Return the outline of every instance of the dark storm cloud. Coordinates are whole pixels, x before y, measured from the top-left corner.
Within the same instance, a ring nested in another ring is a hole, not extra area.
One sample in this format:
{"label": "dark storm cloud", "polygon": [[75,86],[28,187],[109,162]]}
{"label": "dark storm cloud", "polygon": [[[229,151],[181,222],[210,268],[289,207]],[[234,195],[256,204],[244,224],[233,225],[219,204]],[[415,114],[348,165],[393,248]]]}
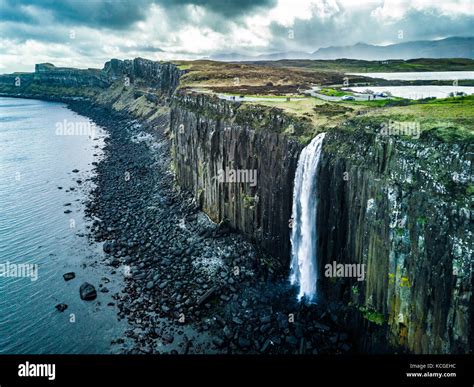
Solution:
{"label": "dark storm cloud", "polygon": [[157,2],[167,8],[178,7],[184,5],[194,5],[201,6],[214,13],[222,15],[228,18],[235,18],[263,8],[270,8],[276,4],[276,0],[198,0],[162,0]]}
{"label": "dark storm cloud", "polygon": [[35,21],[35,19],[26,9],[22,7],[22,5],[12,1],[8,0],[0,0],[0,13],[1,21],[4,22],[10,21],[13,22],[17,22],[30,23]]}
{"label": "dark storm cloud", "polygon": [[[75,24],[99,28],[103,27],[117,29],[123,29],[127,28],[137,21],[142,20],[146,17],[146,12],[150,5],[150,0],[119,1],[107,0],[94,1],[66,0],[61,1],[49,0],[4,0],[1,4],[2,19],[5,19],[3,12],[4,7],[8,11],[6,20],[14,20],[21,21],[28,16],[28,10],[32,8],[40,11],[50,13],[59,24]],[[35,20],[39,25],[42,21],[41,16]]]}
{"label": "dark storm cloud", "polygon": [[[54,0],[0,0],[0,43],[3,49],[0,53],[0,69],[6,72],[9,68],[29,71],[35,63],[47,61],[62,63],[66,65],[97,66],[112,56],[125,58],[138,56],[149,57],[154,59],[211,56],[221,53],[237,52],[245,56],[270,53],[301,52],[312,52],[322,47],[351,45],[359,42],[377,44],[395,43],[452,36],[474,36],[474,16],[466,6],[453,0],[448,0],[449,6],[438,7],[434,2],[425,6],[412,7],[407,0],[395,5],[393,15],[390,7],[382,9],[382,0],[372,2],[362,1],[356,6],[348,5],[350,0],[321,0],[304,9],[307,15],[302,14],[298,0],[288,4],[277,4],[277,0]],[[404,39],[398,40],[398,31],[403,29]],[[69,36],[73,30],[76,38]],[[403,14],[399,21],[395,19]]]}
{"label": "dark storm cloud", "polygon": [[255,10],[273,6],[277,0],[143,0],[126,1],[122,0],[92,0],[88,1],[74,0],[0,0],[0,12],[3,21],[11,21],[41,24],[41,16],[35,17],[31,15],[35,10],[39,13],[44,12],[52,16],[57,23],[67,25],[71,24],[96,28],[104,28],[120,30],[127,29],[137,22],[145,20],[149,9],[153,3],[177,14],[176,23],[180,23],[180,19],[187,19],[188,15],[184,14],[183,7],[189,5],[201,6],[211,13],[219,15],[229,19],[237,18]]}

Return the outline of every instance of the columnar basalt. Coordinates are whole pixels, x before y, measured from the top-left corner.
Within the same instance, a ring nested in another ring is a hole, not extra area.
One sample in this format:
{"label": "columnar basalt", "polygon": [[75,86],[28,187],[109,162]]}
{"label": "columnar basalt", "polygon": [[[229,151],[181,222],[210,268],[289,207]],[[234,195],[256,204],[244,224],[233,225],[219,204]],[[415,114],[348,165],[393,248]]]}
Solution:
{"label": "columnar basalt", "polygon": [[[173,159],[177,182],[183,188],[193,192],[201,208],[217,223],[226,222],[232,227],[243,232],[268,250],[286,266],[289,261],[289,226],[291,215],[293,180],[301,144],[279,133],[291,123],[282,115],[268,118],[269,122],[275,123],[271,130],[256,130],[251,123],[263,112],[244,112],[250,116],[247,124],[238,113],[238,106],[215,98],[183,94],[177,97],[171,111],[171,128],[173,139]],[[218,180],[219,172],[231,169],[256,174],[256,184],[249,182],[223,182]]]}
{"label": "columnar basalt", "polygon": [[[329,299],[338,299],[351,306],[350,320],[359,311],[364,318],[349,323],[360,332],[378,325],[382,331],[382,339],[395,348],[417,353],[464,353],[469,351],[471,336],[470,320],[472,313],[472,258],[473,234],[470,226],[472,199],[468,194],[472,188],[472,175],[469,144],[446,144],[428,136],[418,140],[341,130],[328,133],[323,150],[320,173],[318,219],[320,234],[319,243],[320,269],[323,273],[324,264],[333,262],[366,264],[366,280],[361,282],[346,278],[320,284]],[[364,338],[366,344],[371,346],[370,339]]]}
{"label": "columnar basalt", "polygon": [[[472,192],[472,144],[460,141],[440,141],[433,134],[425,133],[418,139],[382,135],[376,129],[347,122],[341,128],[329,130],[325,136],[317,173],[317,224],[318,288],[329,309],[335,305],[341,322],[361,340],[361,349],[421,353],[466,353],[472,349]],[[172,166],[177,186],[193,193],[197,204],[214,222],[226,224],[243,233],[272,254],[274,263],[289,269],[291,215],[295,172],[301,150],[321,129],[274,109],[246,103],[227,102],[209,95],[177,90],[182,72],[175,64],[149,61],[139,58],[132,61],[111,60],[100,70],[81,70],[58,68],[48,64],[38,65],[35,73],[0,76],[0,91],[2,95],[59,100],[84,99],[92,106],[106,107],[165,131],[171,140]],[[362,282],[356,278],[324,277],[325,264],[362,264],[367,271]],[[239,179],[232,180],[229,170],[239,174]],[[123,83],[126,76],[131,84]]]}

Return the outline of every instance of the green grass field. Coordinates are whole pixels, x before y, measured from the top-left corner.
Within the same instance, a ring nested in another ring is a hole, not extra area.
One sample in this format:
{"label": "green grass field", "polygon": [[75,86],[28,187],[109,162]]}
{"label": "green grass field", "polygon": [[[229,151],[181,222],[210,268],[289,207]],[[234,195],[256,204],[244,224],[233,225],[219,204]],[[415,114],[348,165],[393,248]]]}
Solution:
{"label": "green grass field", "polygon": [[[421,132],[431,132],[442,141],[474,141],[474,96],[459,98],[436,99],[425,101],[395,100],[327,102],[317,98],[311,97],[289,100],[276,99],[272,101],[245,102],[250,105],[255,104],[269,107],[282,109],[285,113],[310,123],[316,128],[318,132],[341,126],[346,121],[351,120],[360,123],[359,127],[377,127],[390,121],[415,123],[419,127]],[[311,137],[312,133],[303,133],[300,140],[305,141]],[[406,105],[398,106],[390,106],[401,102]]]}
{"label": "green grass field", "polygon": [[440,139],[444,141],[474,141],[474,96],[461,97],[456,98],[436,99],[422,103],[415,101],[411,101],[408,105],[404,106],[383,107],[379,109],[368,112],[365,116],[381,121],[393,120],[401,122],[408,121],[420,123],[421,132],[431,131]]}
{"label": "green grass field", "polygon": [[350,72],[402,72],[425,71],[474,71],[474,60],[470,59],[457,58],[449,59],[431,59],[398,60],[371,61],[350,59],[326,60],[285,60],[273,61],[251,62],[263,66],[292,68],[297,69],[305,69],[309,71],[327,71]]}
{"label": "green grass field", "polygon": [[335,97],[341,97],[345,95],[350,95],[354,94],[348,91],[345,91],[332,88],[324,88],[320,90],[319,89],[318,93],[328,96]]}

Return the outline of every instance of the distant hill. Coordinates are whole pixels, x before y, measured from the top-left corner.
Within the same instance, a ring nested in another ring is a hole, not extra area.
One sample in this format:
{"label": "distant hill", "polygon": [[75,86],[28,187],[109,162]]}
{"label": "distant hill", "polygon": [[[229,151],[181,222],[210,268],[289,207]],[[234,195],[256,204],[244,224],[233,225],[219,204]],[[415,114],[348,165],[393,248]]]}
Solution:
{"label": "distant hill", "polygon": [[360,43],[350,46],[332,47],[322,48],[316,51],[312,55],[312,59],[337,59],[341,58],[371,60],[402,59],[429,58],[467,58],[474,59],[474,37],[451,37],[445,39],[430,41],[413,41],[381,46]]}
{"label": "distant hill", "polygon": [[208,59],[223,61],[248,61],[294,59],[339,59],[344,58],[349,59],[372,60],[402,59],[431,58],[465,58],[474,59],[474,37],[450,37],[445,39],[435,40],[428,40],[404,42],[383,46],[363,43],[347,46],[332,46],[319,49],[312,53],[300,52],[284,52],[264,54],[256,56],[243,55],[238,53],[229,53],[212,56]]}

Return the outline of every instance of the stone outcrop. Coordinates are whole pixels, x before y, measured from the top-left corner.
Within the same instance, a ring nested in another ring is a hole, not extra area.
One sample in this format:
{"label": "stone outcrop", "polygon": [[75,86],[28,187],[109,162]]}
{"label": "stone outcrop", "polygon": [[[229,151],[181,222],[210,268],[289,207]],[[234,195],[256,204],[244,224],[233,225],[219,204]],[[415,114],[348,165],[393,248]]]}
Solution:
{"label": "stone outcrop", "polygon": [[324,265],[335,261],[339,263],[357,263],[366,265],[366,280],[361,282],[351,279],[323,280],[321,285],[329,299],[342,301],[359,311],[369,322],[359,320],[353,327],[360,332],[366,331],[371,323],[379,324],[389,345],[415,353],[465,353],[470,348],[472,304],[472,257],[474,241],[472,228],[472,161],[469,156],[472,151],[472,144],[447,144],[425,135],[419,140],[406,140],[366,133],[362,130],[342,131],[328,133],[324,144],[319,176],[319,202],[318,213],[320,272],[324,274]]}
{"label": "stone outcrop", "polygon": [[[352,328],[362,347],[371,351],[404,351],[418,353],[466,353],[471,346],[472,284],[472,257],[473,235],[470,226],[472,219],[472,166],[471,162],[472,145],[442,142],[429,135],[417,140],[381,136],[366,128],[351,127],[349,123],[347,128],[330,132],[325,139],[319,171],[318,246],[320,281],[319,286],[327,303],[338,303],[338,311],[346,325]],[[178,184],[193,193],[201,207],[215,222],[225,221],[258,242],[286,266],[290,255],[288,222],[291,216],[293,181],[301,144],[282,133],[290,123],[283,113],[242,109],[239,105],[200,95],[180,95],[175,101],[171,114],[174,168]],[[324,278],[324,265],[334,262],[364,264],[366,269],[365,280]],[[220,183],[215,177],[226,168],[257,170],[258,181],[257,185]]]}
{"label": "stone outcrop", "polygon": [[19,73],[0,75],[0,91],[10,95],[15,94],[26,96],[39,96],[48,99],[60,100],[72,96],[76,97],[85,96],[89,97],[93,94],[98,95],[117,83],[132,88],[139,86],[142,88],[147,87],[162,94],[171,95],[178,85],[180,76],[184,71],[180,70],[173,63],[163,63],[139,58],[131,60],[123,60],[113,59],[106,62],[103,69],[81,69],[57,67],[49,63],[36,64],[34,73]]}
{"label": "stone outcrop", "polygon": [[148,60],[140,58],[136,58],[132,60],[123,60],[113,59],[105,63],[104,67],[102,71],[110,79],[114,81],[121,78],[128,77],[131,83],[132,82],[137,79],[143,80],[146,85],[151,87],[158,88],[162,91],[173,92],[178,85],[180,75],[184,72],[177,68],[174,64],[168,63],[162,63],[155,61]]}
{"label": "stone outcrop", "polygon": [[74,68],[56,67],[52,64],[48,63],[44,63],[35,65],[35,71],[33,81],[37,83],[44,83],[50,85],[65,87],[95,87],[104,88],[110,86],[110,81],[100,70],[94,69],[87,69],[83,70]]}
{"label": "stone outcrop", "polygon": [[[183,188],[193,192],[200,206],[215,223],[225,222],[233,228],[241,231],[262,245],[286,266],[289,261],[290,246],[289,237],[292,199],[293,179],[301,146],[296,140],[291,140],[280,132],[292,123],[286,117],[277,111],[266,120],[272,129],[256,131],[251,123],[255,120],[264,123],[260,116],[265,114],[259,110],[240,112],[236,105],[214,98],[201,95],[184,95],[177,96],[171,112],[171,128],[173,140],[173,159],[177,182]],[[233,170],[249,178],[244,182],[232,182],[227,179],[219,179],[219,175],[227,171]]]}

